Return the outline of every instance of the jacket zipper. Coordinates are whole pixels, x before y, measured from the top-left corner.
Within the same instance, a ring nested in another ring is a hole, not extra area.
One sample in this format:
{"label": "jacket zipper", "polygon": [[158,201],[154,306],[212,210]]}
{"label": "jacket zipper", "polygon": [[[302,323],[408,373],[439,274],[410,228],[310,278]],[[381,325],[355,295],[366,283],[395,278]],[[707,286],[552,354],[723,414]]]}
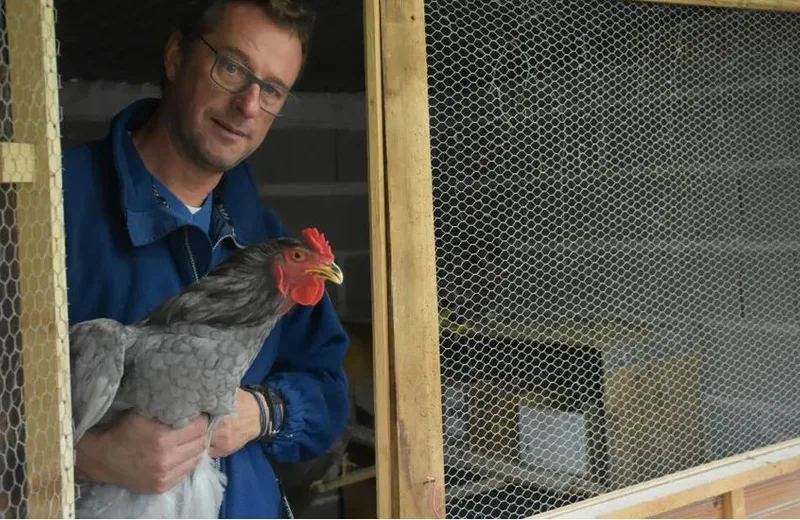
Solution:
{"label": "jacket zipper", "polygon": [[184,232],[184,242],[187,253],[188,254],[195,282],[199,280],[199,276],[198,275],[195,261],[190,246],[189,242],[188,231],[185,226],[183,230]]}
{"label": "jacket zipper", "polygon": [[231,238],[237,248],[242,249],[246,247],[237,241],[236,237],[234,232],[230,234],[226,234],[219,238],[212,248],[212,252],[215,251],[218,246],[227,238]]}
{"label": "jacket zipper", "polygon": [[[188,230],[184,227],[184,242],[191,266],[195,282],[199,280],[199,276],[197,270],[193,254],[190,247],[188,234]],[[228,234],[219,238],[212,248],[212,254],[224,239],[229,237],[232,238],[236,246],[240,248],[244,247],[236,240],[235,234]],[[214,457],[212,460],[213,465],[217,471],[222,472],[222,460],[218,457]]]}

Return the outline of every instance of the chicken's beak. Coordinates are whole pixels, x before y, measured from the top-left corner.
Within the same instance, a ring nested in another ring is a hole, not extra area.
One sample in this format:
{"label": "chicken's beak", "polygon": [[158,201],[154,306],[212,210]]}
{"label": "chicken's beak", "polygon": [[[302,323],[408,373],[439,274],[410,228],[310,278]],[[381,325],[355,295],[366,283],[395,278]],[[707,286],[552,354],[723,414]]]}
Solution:
{"label": "chicken's beak", "polygon": [[331,264],[321,267],[309,269],[307,272],[311,274],[315,274],[320,276],[334,283],[339,284],[343,284],[343,273],[339,267],[335,263],[331,263]]}

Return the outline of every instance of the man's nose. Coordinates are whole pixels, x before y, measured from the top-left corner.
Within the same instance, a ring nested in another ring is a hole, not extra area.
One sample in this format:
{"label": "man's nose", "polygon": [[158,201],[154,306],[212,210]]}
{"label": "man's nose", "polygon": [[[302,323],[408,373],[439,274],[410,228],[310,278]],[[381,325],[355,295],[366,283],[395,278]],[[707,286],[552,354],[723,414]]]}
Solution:
{"label": "man's nose", "polygon": [[243,115],[249,118],[254,118],[260,115],[260,88],[257,84],[252,84],[246,89],[237,95],[236,98],[237,108],[241,111]]}

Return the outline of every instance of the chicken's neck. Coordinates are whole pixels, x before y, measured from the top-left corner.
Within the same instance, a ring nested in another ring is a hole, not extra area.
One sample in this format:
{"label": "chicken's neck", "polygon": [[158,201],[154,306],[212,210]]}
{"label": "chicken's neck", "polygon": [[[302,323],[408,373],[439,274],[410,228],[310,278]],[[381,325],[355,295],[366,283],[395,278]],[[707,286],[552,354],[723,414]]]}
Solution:
{"label": "chicken's neck", "polygon": [[146,325],[169,326],[183,323],[202,324],[221,329],[258,329],[273,325],[282,313],[287,300],[278,292],[272,271],[260,266],[257,277],[253,275],[253,269],[243,265],[240,270],[237,264],[213,273],[156,308],[145,321]]}

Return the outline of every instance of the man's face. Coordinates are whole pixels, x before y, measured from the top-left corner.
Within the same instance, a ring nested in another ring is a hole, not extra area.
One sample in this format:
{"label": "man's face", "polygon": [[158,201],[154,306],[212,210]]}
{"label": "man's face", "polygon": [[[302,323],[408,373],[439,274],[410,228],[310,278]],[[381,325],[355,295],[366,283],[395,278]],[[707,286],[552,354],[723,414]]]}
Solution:
{"label": "man's face", "polygon": [[[166,54],[167,74],[172,83],[167,113],[168,123],[175,130],[171,134],[182,142],[176,144],[198,165],[212,172],[220,172],[230,169],[246,158],[261,145],[274,119],[273,115],[261,109],[259,85],[252,84],[242,93],[234,94],[219,86],[210,76],[215,57],[214,51],[202,41],[197,41],[186,55],[182,55],[175,41],[171,40]],[[204,39],[221,53],[245,66],[258,78],[290,88],[296,80],[301,67],[302,55],[301,41],[290,31],[276,26],[258,6],[243,3],[229,5],[214,31],[204,35]]]}

